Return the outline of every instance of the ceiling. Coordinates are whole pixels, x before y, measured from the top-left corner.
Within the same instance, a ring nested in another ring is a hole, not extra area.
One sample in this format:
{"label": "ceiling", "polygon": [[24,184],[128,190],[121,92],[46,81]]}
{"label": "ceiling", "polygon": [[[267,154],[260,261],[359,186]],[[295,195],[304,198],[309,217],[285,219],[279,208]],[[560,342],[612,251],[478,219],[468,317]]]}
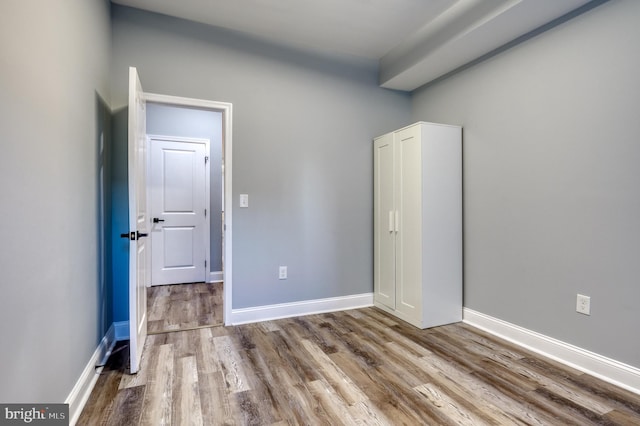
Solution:
{"label": "ceiling", "polygon": [[410,91],[474,60],[537,28],[578,8],[601,2],[584,0],[258,0],[111,0],[115,3],[237,31],[274,43],[321,53],[347,55],[380,61],[380,85],[387,88]]}

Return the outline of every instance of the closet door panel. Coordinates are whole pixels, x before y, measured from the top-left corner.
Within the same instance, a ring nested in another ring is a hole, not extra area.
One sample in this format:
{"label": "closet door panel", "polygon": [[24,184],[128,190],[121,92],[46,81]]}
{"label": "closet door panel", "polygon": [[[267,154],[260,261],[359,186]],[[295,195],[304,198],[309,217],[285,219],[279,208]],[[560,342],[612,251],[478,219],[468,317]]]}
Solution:
{"label": "closet door panel", "polygon": [[393,193],[394,177],[394,160],[393,135],[389,134],[377,139],[374,146],[374,263],[375,267],[374,274],[374,291],[376,300],[392,309],[396,307],[395,275],[396,271],[395,258],[395,214]]}
{"label": "closet door panel", "polygon": [[422,254],[421,221],[422,216],[421,175],[421,142],[419,125],[404,130],[396,134],[397,179],[395,204],[399,213],[399,227],[396,243],[396,310],[412,318],[419,318],[421,310],[422,290]]}

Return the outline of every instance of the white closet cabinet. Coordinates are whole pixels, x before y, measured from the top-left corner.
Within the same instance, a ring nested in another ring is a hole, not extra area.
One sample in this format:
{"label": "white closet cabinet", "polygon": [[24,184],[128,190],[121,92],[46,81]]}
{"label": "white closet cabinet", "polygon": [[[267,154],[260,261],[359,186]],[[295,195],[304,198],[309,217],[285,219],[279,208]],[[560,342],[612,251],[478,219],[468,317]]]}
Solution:
{"label": "white closet cabinet", "polygon": [[462,320],[462,128],[457,126],[420,122],[379,137],[374,142],[374,305],[420,328],[426,328]]}

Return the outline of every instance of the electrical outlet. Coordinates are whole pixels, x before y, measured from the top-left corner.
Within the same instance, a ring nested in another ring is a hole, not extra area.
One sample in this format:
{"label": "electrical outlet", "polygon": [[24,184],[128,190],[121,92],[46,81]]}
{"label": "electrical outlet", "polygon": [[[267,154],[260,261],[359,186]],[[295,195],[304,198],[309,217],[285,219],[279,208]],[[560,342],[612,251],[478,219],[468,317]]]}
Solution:
{"label": "electrical outlet", "polygon": [[580,313],[587,315],[590,315],[590,297],[585,295],[577,294],[577,299],[576,310],[579,314]]}
{"label": "electrical outlet", "polygon": [[287,279],[287,266],[280,266],[279,269],[279,279],[282,280]]}

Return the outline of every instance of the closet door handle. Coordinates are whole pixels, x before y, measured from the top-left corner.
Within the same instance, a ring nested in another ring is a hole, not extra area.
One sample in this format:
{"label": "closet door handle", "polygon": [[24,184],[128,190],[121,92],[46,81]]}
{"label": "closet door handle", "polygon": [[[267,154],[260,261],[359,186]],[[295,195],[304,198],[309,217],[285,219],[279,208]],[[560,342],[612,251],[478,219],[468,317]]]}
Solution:
{"label": "closet door handle", "polygon": [[399,211],[397,210],[395,210],[395,221],[394,226],[396,234],[398,231],[399,233],[399,220],[400,222]]}
{"label": "closet door handle", "polygon": [[394,232],[394,213],[393,211],[389,211],[388,218],[389,232]]}

